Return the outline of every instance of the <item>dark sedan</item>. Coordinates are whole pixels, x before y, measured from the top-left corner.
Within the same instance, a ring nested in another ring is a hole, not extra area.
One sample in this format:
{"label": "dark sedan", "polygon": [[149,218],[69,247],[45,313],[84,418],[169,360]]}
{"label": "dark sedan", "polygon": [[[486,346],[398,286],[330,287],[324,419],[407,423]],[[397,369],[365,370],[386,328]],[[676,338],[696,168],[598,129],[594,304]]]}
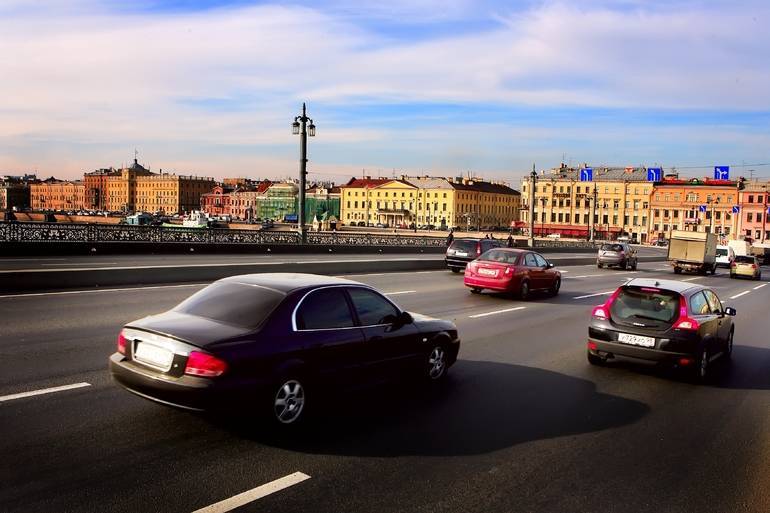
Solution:
{"label": "dark sedan", "polygon": [[196,293],[169,311],[128,323],[118,335],[117,352],[110,357],[109,366],[113,379],[129,391],[156,402],[193,410],[233,408],[250,413],[268,413],[277,424],[296,424],[316,398],[316,391],[328,385],[348,386],[408,375],[421,376],[427,381],[440,381],[457,358],[460,344],[457,329],[452,322],[406,312],[373,288],[350,280],[313,275],[276,273],[236,276],[217,281]]}
{"label": "dark sedan", "polygon": [[732,318],[736,313],[735,309],[723,305],[715,292],[710,288],[690,283],[670,280],[634,279],[617,289],[604,304],[594,308],[588,332],[587,358],[591,364],[600,364],[617,356],[658,362],[693,370],[692,375],[700,380],[707,379],[712,361],[721,356],[730,357],[733,347],[734,327]]}

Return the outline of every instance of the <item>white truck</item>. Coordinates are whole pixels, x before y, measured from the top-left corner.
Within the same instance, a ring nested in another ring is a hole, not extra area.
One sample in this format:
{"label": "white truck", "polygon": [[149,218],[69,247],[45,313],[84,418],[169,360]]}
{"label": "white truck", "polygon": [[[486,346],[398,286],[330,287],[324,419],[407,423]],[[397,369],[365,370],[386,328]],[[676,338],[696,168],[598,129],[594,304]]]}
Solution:
{"label": "white truck", "polygon": [[717,239],[716,234],[703,232],[685,231],[676,230],[672,232],[668,249],[668,260],[677,275],[683,271],[714,274],[716,270],[716,255]]}

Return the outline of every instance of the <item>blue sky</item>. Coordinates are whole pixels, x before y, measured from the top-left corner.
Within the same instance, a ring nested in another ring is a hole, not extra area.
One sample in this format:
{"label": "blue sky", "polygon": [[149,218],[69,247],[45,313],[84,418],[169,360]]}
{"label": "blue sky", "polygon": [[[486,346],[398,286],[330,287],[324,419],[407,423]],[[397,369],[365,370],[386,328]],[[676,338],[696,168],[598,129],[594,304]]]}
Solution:
{"label": "blue sky", "polygon": [[533,164],[545,169],[565,162],[613,165],[705,166],[686,173],[706,175],[713,164],[732,164],[739,173],[769,176],[770,153],[770,35],[765,30],[770,19],[768,2],[606,0],[515,2],[436,0],[357,2],[351,0],[282,3],[231,1],[4,0],[0,10],[0,174],[32,171],[74,179],[87,170],[130,162],[137,147],[141,160],[155,169],[212,176],[296,177],[299,139],[291,135],[290,124],[305,100],[318,127],[318,136],[310,142],[310,168],[317,178],[343,180],[354,174],[427,174],[446,176],[470,173],[515,183]]}

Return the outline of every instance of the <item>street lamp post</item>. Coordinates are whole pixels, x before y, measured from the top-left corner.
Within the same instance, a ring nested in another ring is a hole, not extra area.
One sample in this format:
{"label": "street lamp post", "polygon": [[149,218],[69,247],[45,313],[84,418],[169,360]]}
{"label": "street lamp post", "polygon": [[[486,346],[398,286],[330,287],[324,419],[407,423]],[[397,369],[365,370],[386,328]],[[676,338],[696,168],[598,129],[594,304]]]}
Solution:
{"label": "street lamp post", "polygon": [[534,227],[535,219],[534,221],[535,211],[535,190],[537,179],[537,173],[535,168],[535,164],[533,164],[533,168],[530,177],[529,204],[529,233],[528,246],[533,248],[535,244],[534,239]]}
{"label": "street lamp post", "polygon": [[544,227],[545,221],[545,209],[547,201],[547,197],[541,197],[540,200],[542,204],[541,215],[541,237],[543,236],[545,231]]}
{"label": "street lamp post", "polygon": [[598,193],[596,184],[594,184],[593,193],[593,199],[591,203],[591,211],[589,215],[590,242],[594,243],[595,239],[595,232],[597,200]]}
{"label": "street lamp post", "polygon": [[296,116],[292,126],[292,133],[295,135],[300,135],[300,183],[298,213],[298,228],[302,244],[307,242],[307,236],[305,222],[305,197],[307,168],[307,136],[314,137],[316,128],[312,119],[307,116],[306,111],[306,105],[303,101],[302,116]]}

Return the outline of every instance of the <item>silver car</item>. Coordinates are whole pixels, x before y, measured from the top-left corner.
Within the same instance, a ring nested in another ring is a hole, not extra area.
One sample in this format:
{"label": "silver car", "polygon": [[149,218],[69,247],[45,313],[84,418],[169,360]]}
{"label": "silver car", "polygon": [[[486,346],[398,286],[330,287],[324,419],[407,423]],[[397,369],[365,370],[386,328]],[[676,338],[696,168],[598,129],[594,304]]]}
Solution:
{"label": "silver car", "polygon": [[600,268],[614,266],[624,269],[636,270],[638,261],[637,256],[637,251],[626,243],[603,243],[598,251],[597,260],[597,267]]}

